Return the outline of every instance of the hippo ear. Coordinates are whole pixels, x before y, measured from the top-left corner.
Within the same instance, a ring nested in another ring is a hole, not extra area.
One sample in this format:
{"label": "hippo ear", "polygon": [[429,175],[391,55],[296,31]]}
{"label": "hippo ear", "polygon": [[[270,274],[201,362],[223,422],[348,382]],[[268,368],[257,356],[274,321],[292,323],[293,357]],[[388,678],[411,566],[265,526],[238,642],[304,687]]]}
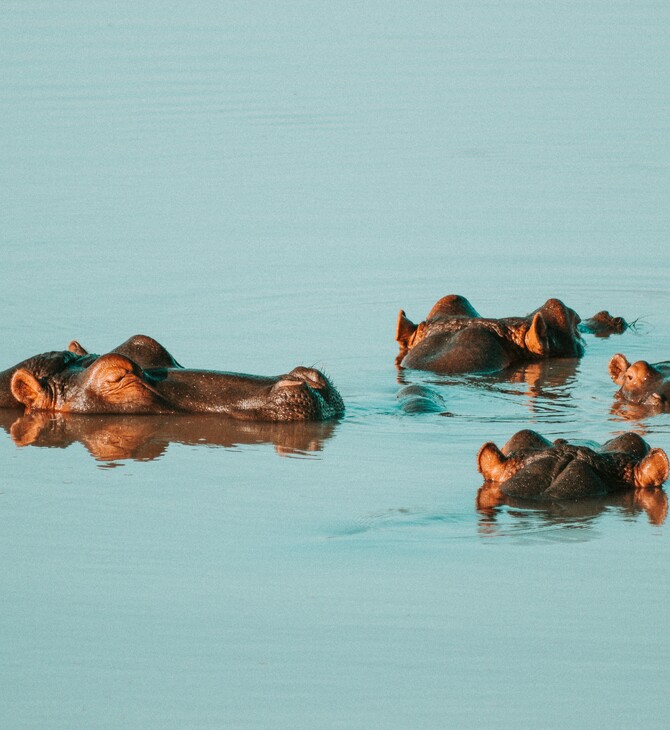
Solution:
{"label": "hippo ear", "polygon": [[634,487],[641,488],[659,487],[667,480],[669,473],[669,464],[667,455],[661,448],[653,448],[648,453],[634,468]]}
{"label": "hippo ear", "polygon": [[39,407],[39,403],[43,399],[44,393],[43,387],[40,383],[28,370],[21,368],[13,374],[10,385],[11,392],[15,399],[26,406],[26,412]]}
{"label": "hippo ear", "polygon": [[623,385],[625,373],[631,365],[623,355],[617,352],[610,360],[608,366],[609,373],[613,381],[618,385]]}
{"label": "hippo ear", "polygon": [[526,334],[525,339],[525,344],[527,348],[531,353],[542,356],[548,352],[549,346],[547,334],[547,326],[544,318],[540,312],[536,312],[533,318],[530,328]]}
{"label": "hippo ear", "polygon": [[107,403],[123,406],[132,406],[135,410],[139,406],[148,406],[156,400],[153,396],[155,392],[142,378],[143,371],[127,357],[113,353],[99,357],[88,369],[88,377],[87,386],[98,396]]}
{"label": "hippo ear", "polygon": [[88,355],[88,351],[76,340],[72,340],[69,344],[67,350],[81,356]]}
{"label": "hippo ear", "polygon": [[408,349],[410,345],[411,339],[418,327],[406,317],[404,310],[400,310],[398,316],[395,339],[403,349]]}
{"label": "hippo ear", "polygon": [[506,458],[496,445],[491,442],[487,442],[480,449],[477,456],[478,470],[483,476],[486,481],[500,481],[503,474]]}

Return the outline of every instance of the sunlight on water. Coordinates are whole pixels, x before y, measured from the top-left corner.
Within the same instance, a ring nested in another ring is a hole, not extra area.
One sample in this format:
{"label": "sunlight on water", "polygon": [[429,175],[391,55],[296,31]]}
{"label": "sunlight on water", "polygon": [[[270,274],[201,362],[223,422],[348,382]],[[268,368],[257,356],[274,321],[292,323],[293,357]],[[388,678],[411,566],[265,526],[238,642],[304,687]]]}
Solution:
{"label": "sunlight on water", "polygon": [[[539,505],[490,501],[477,470],[477,452],[487,440],[502,446],[518,429],[531,428],[550,438],[598,444],[629,430],[670,452],[670,417],[617,406],[606,366],[614,353],[654,362],[670,359],[670,295],[667,263],[670,89],[667,83],[669,9],[662,3],[321,3],[9,2],[0,25],[0,130],[2,370],[38,352],[64,349],[73,338],[102,354],[137,332],[154,336],[186,367],[278,375],[300,364],[325,370],[344,396],[347,413],[336,423],[276,425],[232,422],[209,416],[84,416],[0,410],[0,549],[2,568],[0,724],[4,727],[434,727],[667,727],[670,645],[666,632],[670,556],[665,492]],[[484,317],[525,315],[558,296],[585,318],[604,308],[636,325],[609,339],[588,336],[584,358],[528,365],[497,376],[447,377],[396,368],[395,321],[400,308],[416,323],[446,293],[462,293]]]}

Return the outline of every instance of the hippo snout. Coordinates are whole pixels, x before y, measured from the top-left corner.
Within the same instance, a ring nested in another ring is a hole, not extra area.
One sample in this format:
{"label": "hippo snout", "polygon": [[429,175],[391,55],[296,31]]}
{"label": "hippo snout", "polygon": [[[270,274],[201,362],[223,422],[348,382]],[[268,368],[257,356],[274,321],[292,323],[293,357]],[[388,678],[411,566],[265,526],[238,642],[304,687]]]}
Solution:
{"label": "hippo snout", "polygon": [[267,405],[265,416],[268,420],[286,421],[303,420],[324,420],[340,416],[344,411],[344,404],[339,393],[326,376],[316,369],[298,366],[279,379],[272,388],[271,396]]}

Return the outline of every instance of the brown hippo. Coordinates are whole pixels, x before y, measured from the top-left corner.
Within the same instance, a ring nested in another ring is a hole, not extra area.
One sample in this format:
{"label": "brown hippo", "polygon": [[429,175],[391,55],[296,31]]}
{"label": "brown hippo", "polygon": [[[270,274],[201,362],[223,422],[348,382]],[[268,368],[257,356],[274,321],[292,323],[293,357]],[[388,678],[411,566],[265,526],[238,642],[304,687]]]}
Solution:
{"label": "brown hippo", "polygon": [[501,495],[514,498],[554,500],[592,497],[620,491],[661,487],[668,477],[668,457],[661,448],[651,448],[640,436],[631,432],[612,439],[596,449],[570,444],[562,438],[552,442],[531,430],[518,431],[501,449],[491,442],[483,445],[478,454],[478,469],[487,482],[496,482]]}
{"label": "brown hippo", "polygon": [[449,415],[445,410],[445,401],[441,394],[434,389],[428,386],[419,384],[410,384],[405,386],[395,395],[402,410],[407,413],[417,414],[424,413],[441,413],[445,415]]}
{"label": "brown hippo", "polygon": [[[216,413],[243,420],[274,421],[318,421],[340,416],[344,410],[342,399],[330,381],[318,370],[298,366],[286,375],[268,377],[216,371],[181,368],[164,348],[150,338],[136,336],[109,353],[99,356],[89,354],[75,342],[68,351],[44,353],[24,361],[0,374],[0,407],[25,407],[26,412],[39,410],[78,413],[106,413],[151,414],[188,412]],[[136,355],[142,366],[127,353]]]}
{"label": "brown hippo", "polygon": [[611,359],[608,367],[611,378],[620,388],[616,395],[621,399],[636,405],[648,407],[653,410],[660,411],[670,410],[670,360],[651,364],[643,360],[630,364],[623,354],[615,354]]}
{"label": "brown hippo", "polygon": [[[5,407],[15,408],[23,406],[14,397],[11,390],[11,382],[14,372],[25,366],[32,368],[33,374],[39,379],[46,379],[69,368],[85,368],[98,359],[99,355],[90,354],[74,339],[68,346],[67,351],[52,351],[26,360],[0,373],[0,408]],[[181,367],[167,350],[154,339],[143,335],[135,335],[111,351],[129,358],[142,368],[177,368]]]}
{"label": "brown hippo", "polygon": [[589,319],[584,320],[579,323],[578,328],[580,332],[591,334],[597,337],[605,338],[615,334],[621,334],[629,328],[635,326],[630,324],[623,318],[619,316],[612,316],[607,310],[602,310]]}
{"label": "brown hippo", "polygon": [[577,358],[584,354],[584,345],[577,327],[580,317],[558,299],[549,299],[542,307],[525,317],[511,317],[499,319],[482,318],[464,296],[450,295],[438,300],[424,321],[417,325],[411,322],[401,309],[397,322],[396,337],[400,350],[396,363],[401,367],[448,374],[465,373],[491,373],[500,371],[520,363],[548,358]]}

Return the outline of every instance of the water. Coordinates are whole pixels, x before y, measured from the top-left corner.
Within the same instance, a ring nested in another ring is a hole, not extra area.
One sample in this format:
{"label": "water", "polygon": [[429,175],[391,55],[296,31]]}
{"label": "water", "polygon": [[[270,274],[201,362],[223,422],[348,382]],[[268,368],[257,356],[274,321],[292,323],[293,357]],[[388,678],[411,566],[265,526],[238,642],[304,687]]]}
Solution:
{"label": "water", "polygon": [[[667,260],[669,164],[668,7],[661,3],[337,3],[73,3],[5,2],[0,23],[1,367],[76,339],[101,353],[138,331],[155,336],[185,365],[277,375],[303,363],[326,369],[346,398],[348,413],[340,423],[303,428],[215,426],[203,419],[21,419],[4,413],[0,422],[0,647],[0,719],[5,727],[666,727],[670,708],[670,643],[665,630],[670,572],[668,524],[655,512],[616,499],[545,510],[504,508],[493,514],[476,510],[476,450],[528,426],[548,436],[601,441],[631,428],[670,451],[670,415],[628,420],[615,413],[606,363],[614,352],[656,361],[670,358],[670,300]],[[418,322],[440,295],[463,293],[484,316],[524,315],[555,295],[586,317],[603,308],[640,323],[637,329],[608,340],[590,338],[585,358],[506,379],[439,379],[395,370],[393,332],[399,307]],[[449,413],[405,414],[395,399],[403,383],[433,383]]]}

